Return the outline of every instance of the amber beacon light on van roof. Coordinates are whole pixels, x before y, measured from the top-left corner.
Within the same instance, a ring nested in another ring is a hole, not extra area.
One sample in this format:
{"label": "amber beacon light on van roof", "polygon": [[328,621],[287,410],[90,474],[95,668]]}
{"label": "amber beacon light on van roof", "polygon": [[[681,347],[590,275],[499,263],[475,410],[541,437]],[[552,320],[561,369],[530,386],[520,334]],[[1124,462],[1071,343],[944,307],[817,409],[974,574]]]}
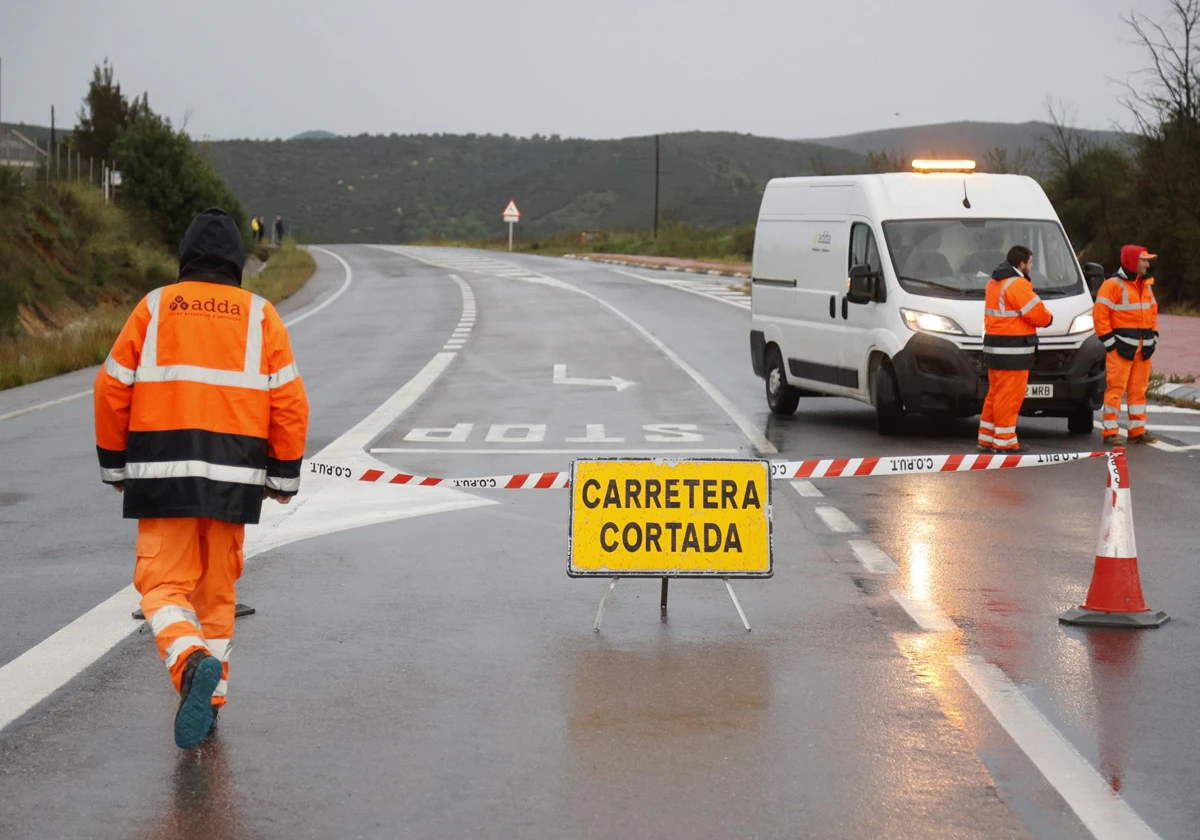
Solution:
{"label": "amber beacon light on van roof", "polygon": [[968,173],[974,172],[976,168],[976,161],[966,159],[956,160],[913,159],[911,168],[918,173],[937,173],[941,172]]}

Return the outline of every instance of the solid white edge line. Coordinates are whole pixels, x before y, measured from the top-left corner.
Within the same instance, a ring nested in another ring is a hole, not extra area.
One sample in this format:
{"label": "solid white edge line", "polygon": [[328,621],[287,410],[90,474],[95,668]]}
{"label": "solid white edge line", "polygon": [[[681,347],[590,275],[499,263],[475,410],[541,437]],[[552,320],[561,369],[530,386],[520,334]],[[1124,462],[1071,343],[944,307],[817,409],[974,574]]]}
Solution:
{"label": "solid white edge line", "polygon": [[673,281],[650,277],[618,268],[610,268],[609,271],[664,287],[687,292],[706,299],[723,303],[740,308],[745,308],[740,302],[717,296],[692,287],[677,280]]}
{"label": "solid white edge line", "polygon": [[837,508],[826,505],[819,505],[814,508],[816,513],[829,528],[838,533],[852,533],[860,531],[859,527]]}
{"label": "solid white edge line", "polygon": [[41,410],[47,408],[89,396],[93,393],[92,389],[88,389],[68,396],[37,404],[21,409],[12,411],[4,414],[0,414],[0,421],[11,419]]}
{"label": "solid white edge line", "polygon": [[952,660],[955,668],[1000,724],[1056,790],[1097,840],[1161,840],[1160,836],[1145,823],[1123,798],[1116,794],[1093,766],[1070,742],[1003,673],[1001,669],[977,656],[954,656]]}
{"label": "solid white edge line", "polygon": [[889,555],[885,552],[874,542],[870,540],[848,540],[850,547],[863,566],[872,572],[882,574],[892,574],[899,571],[898,567]]}
{"label": "solid white edge line", "polygon": [[[320,251],[332,257],[340,263],[344,271],[344,280],[342,286],[328,298],[302,313],[284,321],[285,327],[290,327],[305,320],[321,311],[338,299],[352,284],[353,273],[347,262],[340,256],[324,248],[316,246],[308,246],[314,250]],[[92,388],[68,396],[48,401],[0,415],[0,421],[12,419],[41,410],[92,395]]]}
{"label": "solid white edge line", "polygon": [[807,498],[823,498],[824,494],[814,485],[808,480],[799,479],[791,481],[791,485],[796,492],[802,497]]}
{"label": "solid white edge line", "polygon": [[950,620],[935,602],[928,600],[917,600],[908,598],[898,590],[891,590],[891,596],[923,631],[936,633],[951,632],[958,630],[957,626]]}

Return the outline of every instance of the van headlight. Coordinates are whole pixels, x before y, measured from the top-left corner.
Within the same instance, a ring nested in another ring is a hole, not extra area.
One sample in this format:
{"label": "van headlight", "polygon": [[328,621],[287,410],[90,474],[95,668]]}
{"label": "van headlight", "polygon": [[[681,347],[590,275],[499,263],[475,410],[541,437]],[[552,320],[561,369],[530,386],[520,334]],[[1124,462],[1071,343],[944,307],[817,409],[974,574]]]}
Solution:
{"label": "van headlight", "polygon": [[1074,334],[1094,331],[1094,319],[1091,312],[1078,315],[1072,322],[1068,334]]}
{"label": "van headlight", "polygon": [[940,315],[901,308],[900,312],[906,324],[911,330],[923,332],[959,335],[966,335],[965,331],[953,320]]}

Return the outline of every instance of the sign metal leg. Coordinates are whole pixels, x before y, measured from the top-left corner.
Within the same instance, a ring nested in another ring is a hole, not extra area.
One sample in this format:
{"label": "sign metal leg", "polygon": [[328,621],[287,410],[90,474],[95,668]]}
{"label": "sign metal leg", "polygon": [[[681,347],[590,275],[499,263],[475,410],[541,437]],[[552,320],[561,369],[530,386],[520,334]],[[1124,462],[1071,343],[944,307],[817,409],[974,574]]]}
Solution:
{"label": "sign metal leg", "polygon": [[668,596],[669,578],[664,577],[661,581],[660,612],[662,619],[666,620],[668,609]]}
{"label": "sign metal leg", "polygon": [[752,632],[745,614],[736,595],[731,583],[728,578],[723,578],[724,583],[742,622],[747,632]]}
{"label": "sign metal leg", "polygon": [[603,616],[608,599],[620,578],[613,578],[604,593],[600,602],[594,625],[594,632],[600,632]]}

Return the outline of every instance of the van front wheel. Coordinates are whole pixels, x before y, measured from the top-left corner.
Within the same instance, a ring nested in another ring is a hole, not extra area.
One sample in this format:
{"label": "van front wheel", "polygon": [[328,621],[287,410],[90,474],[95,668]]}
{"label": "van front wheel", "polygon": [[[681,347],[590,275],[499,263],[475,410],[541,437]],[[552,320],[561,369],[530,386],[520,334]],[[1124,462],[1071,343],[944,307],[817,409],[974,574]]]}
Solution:
{"label": "van front wheel", "polygon": [[894,371],[889,362],[883,362],[873,372],[873,392],[877,418],[877,430],[880,435],[889,436],[899,433],[904,415],[904,409]]}
{"label": "van front wheel", "polygon": [[773,347],[768,350],[766,362],[765,381],[767,403],[772,413],[778,415],[792,415],[797,408],[800,396],[799,391],[788,384],[781,355],[777,347]]}
{"label": "van front wheel", "polygon": [[1072,412],[1068,417],[1068,432],[1073,435],[1080,435],[1091,434],[1094,429],[1094,412],[1089,403],[1085,404]]}

